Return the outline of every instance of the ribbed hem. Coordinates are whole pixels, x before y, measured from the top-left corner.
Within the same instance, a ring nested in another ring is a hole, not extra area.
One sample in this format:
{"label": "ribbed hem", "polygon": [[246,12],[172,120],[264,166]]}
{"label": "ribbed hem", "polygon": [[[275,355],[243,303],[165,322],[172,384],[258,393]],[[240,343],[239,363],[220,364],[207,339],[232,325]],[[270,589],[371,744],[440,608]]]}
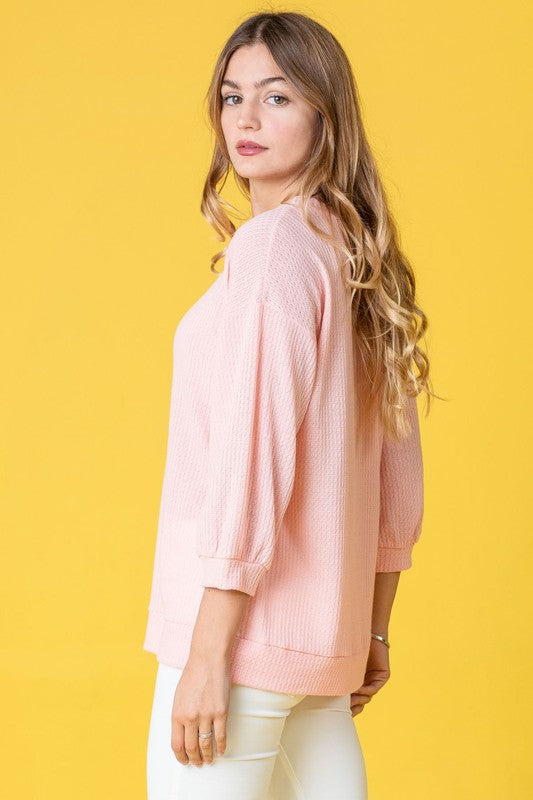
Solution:
{"label": "ribbed hem", "polygon": [[413,546],[407,546],[403,548],[396,548],[378,547],[377,553],[376,572],[391,572],[404,570],[412,567],[412,554]]}
{"label": "ribbed hem", "polygon": [[[231,679],[233,683],[260,689],[291,694],[337,696],[355,692],[362,685],[366,669],[370,642],[370,632],[367,646],[358,653],[347,656],[331,657],[308,653],[257,642],[237,636],[232,654]],[[143,649],[156,654],[158,662],[182,669],[188,661],[193,626],[169,620],[156,610],[149,610],[147,626]]]}

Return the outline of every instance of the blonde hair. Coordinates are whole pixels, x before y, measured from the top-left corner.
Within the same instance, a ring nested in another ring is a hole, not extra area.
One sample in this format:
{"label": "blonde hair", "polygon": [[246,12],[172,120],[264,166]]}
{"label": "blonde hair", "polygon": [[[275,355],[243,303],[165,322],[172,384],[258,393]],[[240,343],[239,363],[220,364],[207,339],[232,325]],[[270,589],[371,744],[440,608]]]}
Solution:
{"label": "blonde hair", "polygon": [[[411,432],[407,406],[408,398],[426,392],[428,414],[431,392],[428,357],[416,344],[428,329],[427,317],[415,301],[415,277],[410,263],[399,247],[397,229],[363,127],[355,80],[346,54],[334,36],[324,27],[306,15],[292,12],[256,13],[242,22],[226,42],[217,60],[206,98],[210,123],[215,133],[216,141],[202,195],[201,212],[223,242],[226,235],[232,236],[236,229],[226,210],[238,211],[221,197],[217,188],[221,181],[223,186],[232,166],[221,125],[221,85],[230,56],[241,46],[263,43],[295,88],[318,113],[318,134],[312,151],[296,178],[305,219],[310,228],[345,255],[342,265],[350,264],[350,275],[343,271],[343,278],[352,288],[352,315],[356,344],[362,357],[367,378],[368,399],[379,401],[381,418],[385,431],[397,440]],[[342,243],[318,229],[307,216],[307,199],[314,194],[338,217],[344,239]],[[249,180],[234,173],[236,184],[249,200]],[[225,248],[211,258],[211,271],[216,272],[214,265],[225,253]],[[418,375],[413,371],[412,361],[417,366]]]}

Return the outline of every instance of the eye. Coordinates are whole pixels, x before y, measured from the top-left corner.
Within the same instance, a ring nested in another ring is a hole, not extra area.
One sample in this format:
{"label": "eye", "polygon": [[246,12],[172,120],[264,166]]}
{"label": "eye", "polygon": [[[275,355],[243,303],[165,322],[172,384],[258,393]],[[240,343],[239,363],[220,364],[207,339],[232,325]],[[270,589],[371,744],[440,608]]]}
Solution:
{"label": "eye", "polygon": [[[238,96],[236,95],[228,95],[224,96],[221,96],[221,100],[224,102],[229,99],[232,98],[237,98],[238,100]],[[235,105],[234,103],[230,103],[226,105]]]}
{"label": "eye", "polygon": [[[235,105],[238,103],[232,102],[225,102],[233,99],[240,100],[240,96],[234,94],[232,95],[227,95],[221,96],[221,101],[227,105]],[[287,98],[281,95],[271,95],[267,100],[274,99],[278,99],[283,102],[275,102],[274,105],[286,105],[289,101]]]}
{"label": "eye", "polygon": [[274,103],[274,105],[284,105],[284,104],[289,102],[287,98],[281,95],[271,95],[268,99],[274,98],[278,98],[285,102],[281,103]]}

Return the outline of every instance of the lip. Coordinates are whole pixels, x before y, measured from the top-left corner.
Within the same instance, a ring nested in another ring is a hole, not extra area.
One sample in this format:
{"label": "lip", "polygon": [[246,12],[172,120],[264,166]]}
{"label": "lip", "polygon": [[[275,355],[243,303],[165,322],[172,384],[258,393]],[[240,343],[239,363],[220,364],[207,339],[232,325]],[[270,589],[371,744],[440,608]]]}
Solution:
{"label": "lip", "polygon": [[241,149],[244,152],[251,152],[252,150],[257,151],[261,151],[267,149],[258,143],[251,140],[239,140],[236,144],[236,148],[240,153]]}

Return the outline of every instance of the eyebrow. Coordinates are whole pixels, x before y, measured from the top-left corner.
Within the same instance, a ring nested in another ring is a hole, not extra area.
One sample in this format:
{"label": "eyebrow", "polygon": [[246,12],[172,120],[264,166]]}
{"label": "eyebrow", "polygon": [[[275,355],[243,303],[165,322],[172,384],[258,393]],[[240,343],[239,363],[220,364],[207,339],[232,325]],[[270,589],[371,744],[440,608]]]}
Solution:
{"label": "eyebrow", "polygon": [[[282,76],[275,76],[269,77],[256,82],[254,82],[253,86],[258,89],[270,83],[277,81],[282,81],[287,83],[286,79]],[[235,89],[239,90],[240,88],[237,83],[233,81],[228,79],[224,79],[221,84],[221,86],[225,84]]]}

